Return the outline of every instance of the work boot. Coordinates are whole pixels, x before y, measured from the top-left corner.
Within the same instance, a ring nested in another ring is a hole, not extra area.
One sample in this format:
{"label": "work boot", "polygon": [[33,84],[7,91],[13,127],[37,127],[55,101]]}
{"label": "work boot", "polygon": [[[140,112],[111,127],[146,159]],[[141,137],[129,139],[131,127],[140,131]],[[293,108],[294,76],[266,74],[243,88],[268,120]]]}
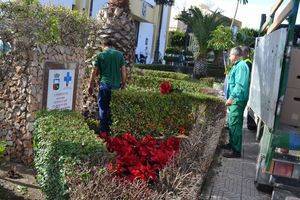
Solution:
{"label": "work boot", "polygon": [[241,153],[239,152],[237,152],[233,150],[227,152],[225,152],[221,155],[223,155],[223,157],[228,158],[240,158],[241,157]]}
{"label": "work boot", "polygon": [[222,145],[219,147],[222,149],[228,150],[232,150],[232,148],[229,142],[228,144]]}

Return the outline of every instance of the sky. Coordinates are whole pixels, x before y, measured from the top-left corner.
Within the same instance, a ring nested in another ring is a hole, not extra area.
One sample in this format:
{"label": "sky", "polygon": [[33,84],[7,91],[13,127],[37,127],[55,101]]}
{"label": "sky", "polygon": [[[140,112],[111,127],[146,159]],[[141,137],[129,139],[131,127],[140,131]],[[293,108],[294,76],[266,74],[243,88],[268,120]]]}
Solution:
{"label": "sky", "polygon": [[[242,21],[242,26],[257,29],[259,29],[260,22],[261,16],[264,13],[268,15],[270,11],[273,4],[275,4],[276,0],[248,0],[249,3],[245,5],[241,4],[238,11],[237,16],[238,20]],[[236,4],[236,0],[175,0],[175,4],[172,9],[170,27],[174,27],[177,23],[174,17],[184,8],[188,9],[191,5],[195,6],[201,3],[205,4],[209,6],[212,11],[217,9],[221,10],[223,15],[231,18],[233,17]]]}

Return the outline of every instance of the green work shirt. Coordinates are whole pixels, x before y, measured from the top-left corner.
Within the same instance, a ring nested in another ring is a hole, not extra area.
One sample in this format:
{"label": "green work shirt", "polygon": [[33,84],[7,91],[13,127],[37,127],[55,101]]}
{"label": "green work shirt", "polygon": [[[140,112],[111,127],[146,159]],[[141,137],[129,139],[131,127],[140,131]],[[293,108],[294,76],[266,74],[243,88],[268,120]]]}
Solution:
{"label": "green work shirt", "polygon": [[121,68],[125,63],[123,53],[112,48],[109,48],[98,54],[95,62],[95,66],[99,69],[100,73],[100,82],[103,83],[108,84],[112,86],[112,88],[120,88],[121,78]]}
{"label": "green work shirt", "polygon": [[250,78],[250,74],[249,69],[247,65],[244,61],[240,60],[241,61],[237,61],[229,72],[228,85],[227,99],[232,99],[236,101],[248,101],[249,93]]}

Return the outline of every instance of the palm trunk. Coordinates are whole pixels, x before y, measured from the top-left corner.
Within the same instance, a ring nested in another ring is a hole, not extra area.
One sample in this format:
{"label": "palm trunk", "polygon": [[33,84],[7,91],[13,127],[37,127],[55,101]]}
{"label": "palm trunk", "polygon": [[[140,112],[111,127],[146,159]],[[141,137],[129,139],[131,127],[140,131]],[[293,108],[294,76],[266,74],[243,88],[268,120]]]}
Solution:
{"label": "palm trunk", "polygon": [[207,54],[206,50],[203,50],[199,52],[199,54],[196,59],[195,62],[193,73],[193,78],[196,78],[197,79],[201,77],[206,77],[207,75],[207,65],[206,58]]}
{"label": "palm trunk", "polygon": [[237,0],[237,3],[235,11],[234,16],[231,23],[230,29],[232,29],[234,22],[236,18],[237,13],[239,6],[239,0]]}

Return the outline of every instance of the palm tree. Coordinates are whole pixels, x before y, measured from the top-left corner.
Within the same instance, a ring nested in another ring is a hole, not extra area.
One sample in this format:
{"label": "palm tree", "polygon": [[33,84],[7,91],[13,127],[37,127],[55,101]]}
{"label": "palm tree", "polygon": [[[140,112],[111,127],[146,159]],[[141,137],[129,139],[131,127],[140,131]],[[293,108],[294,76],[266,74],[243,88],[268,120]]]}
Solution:
{"label": "palm tree", "polygon": [[232,20],[230,27],[230,29],[232,29],[234,22],[236,18],[237,13],[239,6],[240,3],[243,3],[244,5],[248,3],[248,0],[237,0],[236,7],[233,19]]}
{"label": "palm tree", "polygon": [[160,39],[160,35],[162,24],[163,13],[164,9],[164,5],[167,5],[172,6],[174,4],[174,0],[154,0],[156,4],[161,6],[161,11],[160,13],[158,34],[156,42],[156,46],[154,56],[154,63],[158,63],[159,61],[159,55]]}
{"label": "palm tree", "polygon": [[208,49],[208,42],[211,38],[211,34],[219,25],[226,24],[226,21],[229,26],[228,20],[227,22],[225,17],[224,18],[218,10],[217,10],[210,14],[204,14],[199,8],[195,7],[191,7],[188,11],[182,11],[180,15],[176,18],[186,24],[190,28],[196,39],[199,47],[199,51],[197,57],[196,56],[195,69],[195,73],[198,74],[198,73],[202,76],[206,76],[206,68],[205,66],[206,62],[205,60],[207,55]]}

